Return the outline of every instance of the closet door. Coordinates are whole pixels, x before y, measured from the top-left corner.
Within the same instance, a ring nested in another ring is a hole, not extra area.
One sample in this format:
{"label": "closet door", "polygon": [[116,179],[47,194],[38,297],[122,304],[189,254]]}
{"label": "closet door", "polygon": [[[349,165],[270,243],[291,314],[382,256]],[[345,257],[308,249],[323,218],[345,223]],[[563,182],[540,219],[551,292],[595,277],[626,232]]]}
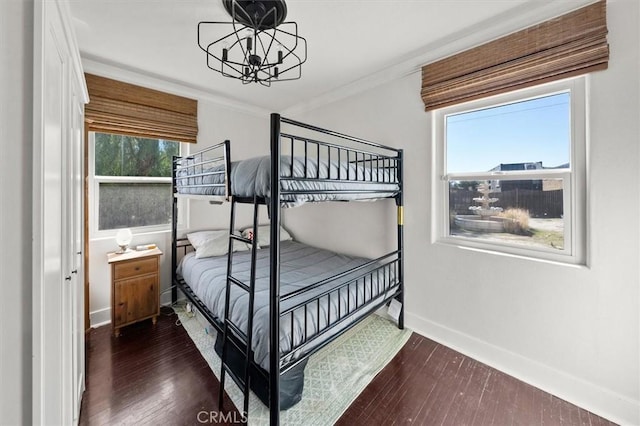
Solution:
{"label": "closet door", "polygon": [[41,4],[43,19],[43,39],[42,74],[39,82],[42,108],[42,125],[39,144],[37,133],[34,142],[34,300],[34,339],[33,343],[34,359],[34,424],[69,424],[71,419],[64,415],[64,406],[68,400],[69,383],[65,378],[69,373],[64,357],[64,347],[68,340],[67,325],[63,321],[67,290],[63,268],[63,143],[65,136],[65,96],[66,54],[63,42],[63,33],[60,21],[55,17],[55,8],[45,2]]}
{"label": "closet door", "polygon": [[86,92],[79,57],[70,24],[70,16],[66,4],[55,0],[36,0],[34,4],[34,63],[33,234],[33,424],[77,424],[80,398],[84,387],[84,360],[83,307],[82,256],[77,254],[82,244],[82,144],[83,106],[86,100]]}
{"label": "closet door", "polygon": [[72,346],[73,410],[74,424],[79,418],[82,394],[85,388],[85,369],[84,290],[84,256],[82,251],[84,246],[83,187],[84,176],[83,167],[84,162],[83,151],[84,144],[83,139],[84,110],[78,88],[74,86],[72,91],[73,99],[72,105],[71,153],[72,168],[71,172],[71,205],[72,211],[70,215],[71,223],[71,241],[70,253],[72,257],[71,268],[71,294]]}

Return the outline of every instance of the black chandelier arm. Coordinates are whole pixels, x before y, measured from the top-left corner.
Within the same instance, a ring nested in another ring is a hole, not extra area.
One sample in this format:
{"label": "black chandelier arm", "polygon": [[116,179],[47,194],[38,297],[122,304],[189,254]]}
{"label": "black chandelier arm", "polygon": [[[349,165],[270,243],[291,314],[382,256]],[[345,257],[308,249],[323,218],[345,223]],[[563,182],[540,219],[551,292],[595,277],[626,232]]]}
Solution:
{"label": "black chandelier arm", "polygon": [[[297,24],[294,22],[286,22],[281,25],[291,24],[295,26],[295,33],[283,30],[279,28],[274,29],[274,35],[267,34],[270,39],[269,45],[266,49],[263,42],[260,38],[260,43],[263,47],[263,51],[267,53],[270,51],[274,41],[287,52],[282,58],[282,61],[277,62],[276,64],[279,64],[297,49],[298,45],[298,40],[303,40],[305,47],[305,59],[301,63],[306,62],[306,40],[304,37],[297,35]],[[295,45],[291,48],[287,47],[285,43],[283,43],[279,40],[277,34],[280,33],[290,36],[295,40]],[[296,55],[295,56],[300,60],[300,56]],[[265,31],[261,32],[265,34]]]}
{"label": "black chandelier arm", "polygon": [[265,48],[265,45],[262,39],[263,38],[256,37],[256,47],[259,44],[261,47],[265,57],[264,58],[263,66],[269,66],[273,63],[271,63],[267,61],[269,52],[270,52],[273,45],[274,40],[276,40],[277,41],[275,37],[275,32],[274,30],[274,35],[272,35],[267,32],[264,31],[261,33],[266,34],[266,37],[269,37],[270,41],[267,48]]}
{"label": "black chandelier arm", "polygon": [[227,71],[225,71],[225,68],[229,68],[239,75],[243,75],[242,68],[243,68],[242,64],[240,69],[236,68],[236,66],[224,62],[220,62],[220,70],[215,69],[217,68],[208,67],[217,71],[224,76],[229,77],[238,78],[233,75]]}
{"label": "black chandelier arm", "polygon": [[[246,64],[233,61],[223,61],[210,51],[204,50],[207,54],[207,67],[212,70],[216,71],[227,77],[230,77],[240,79],[246,82],[253,82],[254,79],[250,77],[249,78],[245,77],[243,70]],[[293,51],[289,51],[288,56],[292,55],[299,61],[296,64],[279,71],[279,76],[295,68],[299,68],[299,72],[297,77],[287,78],[281,78],[279,77],[277,81],[290,81],[299,79],[301,76],[301,64],[305,62],[307,57],[303,60]],[[265,63],[257,71],[262,71],[273,68],[282,64],[276,63]],[[215,59],[218,64],[222,67],[219,70],[210,64],[211,58]],[[225,66],[231,69],[240,76],[238,77],[234,76],[234,75],[224,71]],[[269,79],[273,78],[273,76],[269,74]]]}
{"label": "black chandelier arm", "polygon": [[[264,53],[268,53],[271,49],[275,41],[287,52],[283,57],[283,61],[288,57],[292,55],[296,57],[299,63],[293,66],[283,70],[280,72],[285,72],[288,70],[305,63],[307,59],[306,54],[306,39],[303,37],[295,35],[286,31],[276,30],[277,32],[281,32],[296,38],[296,43],[294,47],[290,48],[283,44],[274,36],[268,35],[271,40],[266,49],[262,40],[257,37]],[[211,47],[229,38],[236,33],[231,33],[210,43],[205,48],[200,43],[200,38],[198,37],[199,46],[208,56],[213,58],[218,61],[243,67],[246,64],[228,59],[224,61],[212,51]],[[246,58],[248,53],[245,49],[241,39],[237,38],[230,45],[228,49],[231,50],[234,46],[239,45],[244,57]],[[298,39],[302,40],[302,41],[305,46],[305,55],[303,59],[294,52],[298,45]],[[271,68],[280,65],[282,62],[263,62],[259,68]],[[265,31],[260,31],[256,34],[265,34]]]}
{"label": "black chandelier arm", "polygon": [[[228,64],[227,67],[232,69],[238,75],[231,74],[224,71],[224,67],[218,69],[208,64],[207,63],[207,67],[212,70],[217,72],[226,77],[242,80],[244,84],[255,82],[254,76],[246,77],[242,71]],[[269,82],[276,81],[281,82],[284,81],[291,81],[300,79],[302,72],[300,64],[290,67],[283,71],[280,75],[285,72],[297,67],[299,69],[298,73],[296,77],[284,78],[279,77],[277,80],[275,80],[273,76],[269,74],[269,78],[265,79],[259,79],[257,82],[263,83],[265,81]],[[270,84],[262,84],[269,87],[270,87]]]}
{"label": "black chandelier arm", "polygon": [[[232,69],[237,74],[242,76],[244,75],[242,70],[245,64],[232,61],[223,61],[214,54],[210,52],[210,48],[215,42],[208,45],[208,49],[204,51],[207,53],[207,66],[208,68],[221,74],[224,76],[234,78],[239,78],[232,74],[225,72],[225,66]],[[212,66],[210,62],[211,58],[214,58],[220,66],[220,69]],[[237,65],[240,69],[236,68]]]}
{"label": "black chandelier arm", "polygon": [[[219,72],[225,76],[231,77],[233,75],[224,72],[225,65],[233,70],[237,73],[241,74],[242,73],[241,69],[237,69],[235,66],[243,67],[244,64],[231,61],[224,61],[208,50],[206,50],[207,56],[207,67],[212,70]],[[220,65],[220,70],[211,65],[210,62],[211,58],[215,59]],[[209,49],[213,44],[213,43],[208,46]]]}
{"label": "black chandelier arm", "polygon": [[[290,49],[285,45],[281,43],[283,47],[288,53],[283,57],[283,61],[288,55],[292,54],[301,61],[299,65],[300,65],[306,62],[307,58],[306,52],[307,48],[307,42],[305,38],[301,36],[297,35],[297,24],[294,22],[288,22],[282,24],[292,24],[296,27],[295,34],[278,28],[275,32],[280,32],[294,38],[295,42],[294,46]],[[300,57],[294,53],[298,46],[298,40],[302,40],[304,44],[304,59],[300,59]]]}
{"label": "black chandelier arm", "polygon": [[[228,77],[237,78],[232,74],[229,73],[224,70],[225,67],[223,62],[219,61],[218,62],[219,66],[220,64],[220,69],[219,69],[215,67],[210,64],[210,57],[213,55],[208,55],[207,60],[207,64],[206,64],[208,68],[221,74],[224,76]],[[241,71],[237,69],[233,66],[231,65],[227,65],[227,67],[232,69],[235,73],[241,74]]]}
{"label": "black chandelier arm", "polygon": [[[257,39],[259,34],[264,33],[262,30],[255,30],[249,27],[244,26],[238,31],[234,22],[201,21],[198,25],[198,47],[210,57],[212,57],[221,62],[230,63],[244,67],[244,63],[240,63],[229,60],[225,60],[213,53],[211,48],[212,46],[222,42],[227,41],[229,44],[228,51],[238,45],[242,51],[242,55],[246,61],[250,53],[245,48],[242,42],[245,38],[240,38],[238,34],[243,31],[248,30],[255,32],[252,38]],[[205,47],[202,45],[200,33],[200,27],[203,23],[204,25],[211,24],[216,24],[233,25],[234,31],[210,43]]]}
{"label": "black chandelier arm", "polygon": [[[247,66],[247,64],[243,62],[239,62],[227,59],[228,60],[223,60],[208,50],[206,51],[208,58],[213,58],[217,60],[218,62],[229,65],[229,66],[234,65],[241,67]],[[213,43],[208,46],[209,47],[214,44]]]}
{"label": "black chandelier arm", "polygon": [[[232,45],[238,44],[240,40],[237,36],[238,31],[235,31],[235,27],[234,22],[202,21],[198,23],[197,32],[197,41],[198,45],[201,50],[209,55],[215,56],[217,60],[222,60],[209,52],[209,48],[213,45],[217,44],[234,35],[236,36]],[[201,25],[210,25],[208,24],[221,25],[231,25],[234,29],[233,31],[226,35],[208,44],[205,48],[201,41]]]}

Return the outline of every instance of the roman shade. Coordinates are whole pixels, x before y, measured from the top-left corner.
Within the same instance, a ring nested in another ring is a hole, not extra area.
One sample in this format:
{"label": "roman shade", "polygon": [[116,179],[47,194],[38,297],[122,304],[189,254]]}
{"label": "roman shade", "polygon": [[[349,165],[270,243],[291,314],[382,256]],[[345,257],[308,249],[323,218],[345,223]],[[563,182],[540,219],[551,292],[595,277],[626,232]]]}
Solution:
{"label": "roman shade", "polygon": [[155,138],[175,141],[195,143],[198,131],[197,122],[197,101],[190,99],[90,74],[85,74],[90,100],[85,107],[85,117],[89,130],[103,132],[150,138]]}
{"label": "roman shade", "polygon": [[606,19],[606,0],[595,3],[574,11],[427,65],[422,68],[422,98],[427,111],[496,94],[607,68],[609,56]]}

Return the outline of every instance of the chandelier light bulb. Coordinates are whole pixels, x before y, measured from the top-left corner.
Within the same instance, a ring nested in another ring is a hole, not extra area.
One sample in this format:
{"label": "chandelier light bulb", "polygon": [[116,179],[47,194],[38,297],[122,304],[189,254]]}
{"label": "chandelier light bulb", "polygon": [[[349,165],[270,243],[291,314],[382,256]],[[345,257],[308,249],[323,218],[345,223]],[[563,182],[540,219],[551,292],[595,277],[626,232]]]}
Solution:
{"label": "chandelier light bulb", "polygon": [[222,61],[224,62],[228,61],[228,57],[229,43],[225,41],[222,45]]}

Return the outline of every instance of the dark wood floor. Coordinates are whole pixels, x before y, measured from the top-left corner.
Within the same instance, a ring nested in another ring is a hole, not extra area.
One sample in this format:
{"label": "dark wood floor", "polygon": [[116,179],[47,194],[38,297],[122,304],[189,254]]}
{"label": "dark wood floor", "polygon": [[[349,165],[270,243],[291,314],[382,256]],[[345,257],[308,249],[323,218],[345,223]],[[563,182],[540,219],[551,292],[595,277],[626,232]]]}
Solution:
{"label": "dark wood floor", "polygon": [[[183,327],[176,325],[177,317],[172,310],[164,308],[155,326],[148,320],[121,329],[121,335],[117,338],[112,337],[111,328],[107,326],[90,330],[87,341],[87,371],[86,390],[83,397],[79,425],[197,425],[199,412],[218,412],[218,381]],[[230,409],[234,404],[226,397],[225,407]],[[239,418],[239,413],[235,413],[230,419]]]}
{"label": "dark wood floor", "polygon": [[391,362],[382,370],[344,414],[337,425],[386,425],[403,424],[432,425],[583,425],[593,426],[614,424],[587,411],[435,342],[413,333],[409,341]]}
{"label": "dark wood floor", "polygon": [[[405,424],[430,425],[612,425],[612,423],[430,340],[414,333],[407,344],[370,384],[338,421],[337,425],[382,425]],[[165,425],[195,425],[207,418],[209,411],[217,414],[218,382],[184,329],[176,324],[177,317],[168,310],[164,311],[156,326],[149,321],[123,328],[120,338],[111,337],[109,326],[90,331],[87,341],[87,389],[83,398],[80,425],[160,424]],[[231,411],[225,421],[214,424],[228,424],[240,419],[238,411]],[[225,407],[232,407],[230,400],[226,398]]]}

